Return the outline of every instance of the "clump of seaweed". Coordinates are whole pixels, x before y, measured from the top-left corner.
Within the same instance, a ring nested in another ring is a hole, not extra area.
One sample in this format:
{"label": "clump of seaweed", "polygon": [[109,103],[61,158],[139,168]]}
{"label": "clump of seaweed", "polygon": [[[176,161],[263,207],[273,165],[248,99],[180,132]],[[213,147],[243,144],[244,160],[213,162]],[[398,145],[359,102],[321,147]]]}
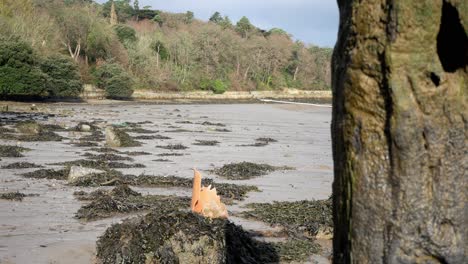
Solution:
{"label": "clump of seaweed", "polygon": [[6,139],[24,141],[60,141],[64,138],[50,130],[50,126],[45,126],[40,124],[35,121],[20,121],[15,126],[18,131],[24,134],[20,135],[11,135],[13,134],[6,135]]}
{"label": "clump of seaweed", "polygon": [[109,186],[107,185],[113,186],[116,181],[116,179],[120,179],[124,177],[122,173],[113,169],[107,169],[103,171],[105,172],[104,173],[94,174],[89,175],[85,177],[82,177],[74,181],[71,185],[76,186]]}
{"label": "clump of seaweed", "polygon": [[224,128],[218,128],[213,131],[220,132],[233,132],[231,130]]}
{"label": "clump of seaweed", "polygon": [[151,153],[142,151],[120,151],[112,148],[106,147],[102,147],[98,148],[91,148],[87,150],[105,154],[115,153],[116,154],[122,154],[130,156],[134,156],[151,155]]}
{"label": "clump of seaweed", "polygon": [[269,143],[276,142],[278,141],[272,138],[266,137],[261,137],[254,140],[257,142],[251,144],[247,144],[239,145],[237,146],[247,146],[260,147],[267,146]]}
{"label": "clump of seaweed", "polygon": [[120,214],[153,209],[160,210],[163,208],[170,208],[175,209],[187,207],[191,200],[187,197],[168,196],[156,195],[151,195],[143,196],[139,193],[134,191],[126,185],[120,185],[109,191],[101,191],[99,190],[86,195],[81,195],[81,200],[93,200],[89,204],[82,206],[76,213],[75,217],[79,219],[83,219],[88,221],[100,219],[112,216],[116,214]]}
{"label": "clump of seaweed", "polygon": [[161,153],[159,154],[156,155],[160,157],[175,156],[183,156],[186,154],[180,153]]}
{"label": "clump of seaweed", "polygon": [[97,130],[93,130],[90,135],[87,135],[80,138],[80,141],[84,141],[99,142],[103,141],[105,139],[104,135],[101,131]]}
{"label": "clump of seaweed", "polygon": [[167,159],[156,159],[152,161],[159,162],[173,162],[171,160]]}
{"label": "clump of seaweed", "polygon": [[36,194],[26,194],[18,192],[10,192],[8,193],[0,193],[0,199],[9,200],[17,201],[21,201],[24,199],[22,198],[28,197],[39,196]]}
{"label": "clump of seaweed", "polygon": [[[107,182],[101,181],[101,185],[112,186],[119,184],[127,184],[132,186],[147,187],[169,187],[192,188],[192,179],[173,176],[163,176],[141,175],[137,176],[120,174],[111,179],[107,178]],[[211,185],[217,189],[218,193],[226,204],[230,204],[235,200],[244,200],[248,193],[254,191],[258,192],[259,191],[258,187],[251,185],[240,185],[225,183],[215,183],[211,178],[203,178],[202,184],[206,186]]]}
{"label": "clump of seaweed", "polygon": [[104,160],[105,159],[93,160],[81,159],[79,160],[69,161],[50,164],[50,165],[69,166],[79,166],[97,169],[105,170],[111,168],[143,168],[146,166],[145,165],[137,163],[135,164],[131,164],[119,162]]}
{"label": "clump of seaweed", "polygon": [[32,163],[26,162],[14,162],[16,163],[11,163],[7,165],[2,166],[1,168],[4,169],[18,169],[35,168],[42,168],[43,166]]}
{"label": "clump of seaweed", "polygon": [[151,155],[151,153],[142,151],[127,151],[125,152],[121,152],[121,154],[125,154],[129,156],[136,156]]}
{"label": "clump of seaweed", "polygon": [[4,145],[0,145],[0,157],[23,157],[22,152],[29,151],[29,149],[17,146]]}
{"label": "clump of seaweed", "polygon": [[22,112],[8,111],[4,111],[3,113],[2,111],[2,116],[0,118],[0,123],[9,124],[14,124],[22,121],[39,120],[46,120],[49,118],[57,117],[55,116],[57,115],[53,114],[38,112]]}
{"label": "clump of seaweed", "polygon": [[260,141],[250,144],[244,144],[238,145],[236,146],[247,147],[261,147],[266,146],[270,143],[262,141]]}
{"label": "clump of seaweed", "polygon": [[57,124],[42,124],[42,127],[47,130],[52,131],[65,131],[67,130],[63,127]]}
{"label": "clump of seaweed", "polygon": [[185,121],[177,121],[174,123],[183,124],[193,124],[193,122],[184,120]]}
{"label": "clump of seaweed", "polygon": [[221,142],[214,140],[196,140],[196,142],[192,144],[194,145],[207,146],[215,146],[219,144]]}
{"label": "clump of seaweed", "polygon": [[99,144],[96,142],[86,141],[82,141],[80,140],[79,142],[75,143],[73,143],[74,146],[79,147],[97,147]]}
{"label": "clump of seaweed", "polygon": [[139,163],[130,164],[119,162],[110,162],[106,165],[110,168],[120,169],[133,168],[144,168],[147,167],[143,164]]}
{"label": "clump of seaweed", "polygon": [[171,139],[170,137],[159,135],[142,135],[133,137],[134,139],[141,140],[156,140],[154,139],[164,140]]}
{"label": "clump of seaweed", "polygon": [[29,134],[38,134],[42,132],[43,128],[40,124],[35,121],[21,121],[17,123],[16,123],[15,127],[20,133]]}
{"label": "clump of seaweed", "polygon": [[0,132],[1,134],[8,133],[13,133],[16,131],[13,129],[1,126],[0,127]]}
{"label": "clump of seaweed", "polygon": [[[115,179],[123,179],[124,177],[122,173],[118,171],[112,169],[106,168],[100,168],[105,172],[97,174],[92,174],[74,181],[72,185],[75,186],[97,186],[106,185],[110,182],[111,186],[115,181]],[[65,168],[56,170],[52,169],[42,169],[26,173],[20,175],[27,178],[44,179],[67,180],[70,172],[70,166]]]}
{"label": "clump of seaweed", "polygon": [[277,170],[289,170],[294,168],[288,167],[279,167],[266,164],[260,164],[249,162],[242,162],[236,163],[227,164],[219,168],[214,169],[213,172],[222,177],[232,180],[244,180],[265,175],[266,175],[270,172]]}
{"label": "clump of seaweed", "polygon": [[321,248],[319,244],[318,244],[313,241],[306,239],[293,239],[288,240],[284,242],[270,243],[276,250],[280,258],[280,262],[287,262],[285,263],[293,262],[297,263],[298,262],[302,263],[307,261],[312,254],[316,254],[320,252]]}
{"label": "clump of seaweed", "polygon": [[252,210],[243,212],[242,215],[247,218],[259,220],[270,224],[283,226],[288,232],[297,236],[304,234],[304,233],[310,237],[316,236],[319,232],[331,234],[333,226],[332,215],[332,200],[330,198],[325,200],[307,201],[307,200],[292,202],[257,203],[248,204],[247,207]]}
{"label": "clump of seaweed", "polygon": [[88,152],[82,155],[90,159],[102,161],[133,161],[133,159],[129,157],[122,156],[111,153],[105,153],[96,155]]}
{"label": "clump of seaweed", "polygon": [[123,129],[123,131],[132,133],[145,134],[153,134],[158,132],[159,131],[150,130],[139,127],[129,127],[131,128],[127,128]]}
{"label": "clump of seaweed", "polygon": [[190,212],[183,212],[169,208],[165,210],[156,210],[142,217],[111,226],[97,241],[97,257],[102,264],[119,263],[237,263],[241,264],[252,263],[277,263],[279,259],[275,248],[269,244],[255,240],[239,226],[237,226],[225,219],[208,219]]}
{"label": "clump of seaweed", "polygon": [[204,131],[194,131],[186,129],[178,128],[177,129],[167,130],[164,132],[173,133],[185,133],[196,132],[200,132],[200,133]]}
{"label": "clump of seaweed", "polygon": [[31,142],[50,141],[62,141],[63,139],[63,137],[51,131],[44,131],[38,134],[24,135],[20,135],[16,136],[16,140],[21,141]]}
{"label": "clump of seaweed", "polygon": [[100,153],[120,153],[120,151],[112,148],[104,147],[100,147],[102,148],[92,148],[88,150],[91,151],[92,151]]}
{"label": "clump of seaweed", "polygon": [[208,126],[213,126],[224,127],[227,125],[220,123],[214,123],[207,121],[203,122],[202,121],[201,125]]}
{"label": "clump of seaweed", "polygon": [[266,137],[261,137],[256,139],[254,139],[258,142],[264,142],[269,143],[278,142],[277,140],[272,138]]}
{"label": "clump of seaweed", "polygon": [[185,146],[181,144],[170,144],[168,145],[164,146],[160,145],[155,147],[165,149],[172,150],[184,150],[188,148],[188,147]]}
{"label": "clump of seaweed", "polygon": [[[193,183],[192,179],[173,176],[160,176],[144,175],[140,175],[136,177],[126,177],[125,182],[131,185],[137,186],[148,187],[172,187],[191,188]],[[218,193],[223,199],[226,203],[230,203],[233,200],[244,200],[248,192],[255,191],[259,191],[258,187],[251,185],[240,185],[225,183],[215,183],[212,179],[208,178],[203,178],[201,183],[205,186],[211,185],[216,188]]]}
{"label": "clump of seaweed", "polygon": [[49,179],[64,180],[68,179],[69,169],[62,169],[58,170],[50,169],[41,169],[39,170],[38,170],[21,174],[21,176],[28,178],[43,179]]}

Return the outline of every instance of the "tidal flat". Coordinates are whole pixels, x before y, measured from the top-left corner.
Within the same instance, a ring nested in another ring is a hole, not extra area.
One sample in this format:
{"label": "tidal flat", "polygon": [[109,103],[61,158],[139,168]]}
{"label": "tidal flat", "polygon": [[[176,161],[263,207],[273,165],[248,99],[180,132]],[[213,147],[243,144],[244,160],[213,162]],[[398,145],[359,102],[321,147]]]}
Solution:
{"label": "tidal flat", "polygon": [[[212,186],[229,187],[227,206],[231,221],[258,236],[259,240],[270,242],[285,242],[289,246],[305,245],[316,248],[304,242],[289,242],[288,232],[281,226],[281,222],[261,221],[261,217],[246,217],[254,204],[281,202],[281,206],[296,205],[300,201],[326,200],[330,197],[333,174],[330,128],[331,108],[302,105],[260,104],[164,104],[133,102],[118,103],[103,102],[99,103],[38,103],[36,111],[30,111],[28,103],[9,103],[10,112],[0,112],[0,148],[4,154],[0,156],[0,175],[1,193],[22,193],[22,200],[0,200],[0,263],[63,263],[95,263],[96,242],[110,226],[124,220],[147,214],[149,210],[130,210],[116,214],[107,213],[94,221],[85,221],[76,217],[80,209],[90,205],[93,201],[78,198],[73,194],[110,191],[117,186],[120,178],[127,179],[131,189],[144,196],[179,197],[183,201],[192,194],[188,183],[193,177],[192,168],[197,168]],[[105,181],[95,184],[79,186],[68,184],[65,173],[53,178],[45,172],[64,172],[72,164],[91,166],[113,173]],[[216,169],[231,164],[246,162],[294,169],[268,171],[256,177],[249,177],[237,180],[216,175]],[[321,250],[312,250],[310,257],[303,253],[301,259],[290,258],[298,249],[282,247],[277,251],[285,252],[282,261],[329,263],[331,243],[329,237],[310,240],[321,245]],[[141,146],[118,148],[106,147],[104,134],[107,125],[121,129],[140,142]],[[139,176],[149,177],[154,176],[158,183],[166,179],[162,185],[137,184]],[[38,130],[19,130],[17,125],[26,121],[39,123]],[[236,186],[244,186],[241,198],[236,197]],[[90,126],[90,132],[77,129],[77,124]],[[21,175],[31,175],[40,170],[44,177],[25,177]],[[54,140],[41,141],[42,135],[54,135]],[[251,142],[266,142],[260,148]],[[160,162],[162,158],[171,158],[166,162]]]}

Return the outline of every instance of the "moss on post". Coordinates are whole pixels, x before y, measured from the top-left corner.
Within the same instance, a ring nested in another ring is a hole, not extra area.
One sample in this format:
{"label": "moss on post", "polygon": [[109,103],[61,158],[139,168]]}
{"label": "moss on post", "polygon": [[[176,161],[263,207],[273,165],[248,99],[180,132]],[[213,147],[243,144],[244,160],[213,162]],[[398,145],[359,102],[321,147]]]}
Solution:
{"label": "moss on post", "polygon": [[334,196],[334,263],[462,263],[466,256],[464,242],[466,238],[466,225],[464,220],[467,160],[466,155],[466,129],[468,119],[466,93],[468,86],[468,37],[468,7],[464,1],[421,1],[411,0],[349,1],[339,0],[340,14],[339,38],[333,56],[333,153],[335,165]]}

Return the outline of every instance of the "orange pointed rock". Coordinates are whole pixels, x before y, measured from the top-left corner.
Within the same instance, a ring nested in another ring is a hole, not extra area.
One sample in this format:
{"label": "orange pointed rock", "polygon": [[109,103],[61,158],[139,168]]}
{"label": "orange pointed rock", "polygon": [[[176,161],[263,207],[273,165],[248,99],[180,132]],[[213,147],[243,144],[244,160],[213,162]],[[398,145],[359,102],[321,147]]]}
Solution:
{"label": "orange pointed rock", "polygon": [[225,205],[221,202],[220,198],[217,194],[216,189],[211,187],[211,185],[207,187],[201,187],[201,175],[195,168],[194,170],[193,190],[192,195],[191,208],[193,212],[200,214],[206,217],[213,218],[227,218],[228,216],[227,210]]}

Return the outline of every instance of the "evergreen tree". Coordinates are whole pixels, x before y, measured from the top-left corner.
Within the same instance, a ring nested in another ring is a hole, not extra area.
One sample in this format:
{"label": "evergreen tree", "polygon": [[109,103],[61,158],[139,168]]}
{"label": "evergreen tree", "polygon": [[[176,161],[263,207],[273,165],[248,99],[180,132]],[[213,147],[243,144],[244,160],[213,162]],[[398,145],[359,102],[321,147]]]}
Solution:
{"label": "evergreen tree", "polygon": [[236,30],[240,33],[243,38],[247,38],[249,34],[254,28],[254,26],[252,25],[247,17],[243,16],[237,23],[236,26]]}
{"label": "evergreen tree", "polygon": [[218,24],[223,21],[223,18],[219,12],[215,12],[210,18],[209,21],[214,23]]}

